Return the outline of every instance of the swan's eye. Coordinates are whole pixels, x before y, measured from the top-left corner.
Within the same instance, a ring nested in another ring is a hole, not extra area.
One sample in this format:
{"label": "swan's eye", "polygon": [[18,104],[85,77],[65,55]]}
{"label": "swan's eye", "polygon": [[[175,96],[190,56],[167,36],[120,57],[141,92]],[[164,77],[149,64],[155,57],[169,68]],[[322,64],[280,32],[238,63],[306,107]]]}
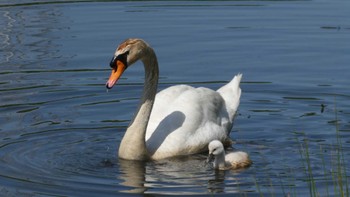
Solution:
{"label": "swan's eye", "polygon": [[111,61],[110,63],[110,67],[112,68],[116,68],[117,64],[116,64],[118,59],[120,61],[126,66],[128,66],[127,63],[127,56],[129,53],[129,51],[124,52],[126,53],[120,54],[118,56],[114,56]]}
{"label": "swan's eye", "polygon": [[116,67],[116,59],[118,58],[114,57],[113,57],[110,62],[110,67],[112,68]]}

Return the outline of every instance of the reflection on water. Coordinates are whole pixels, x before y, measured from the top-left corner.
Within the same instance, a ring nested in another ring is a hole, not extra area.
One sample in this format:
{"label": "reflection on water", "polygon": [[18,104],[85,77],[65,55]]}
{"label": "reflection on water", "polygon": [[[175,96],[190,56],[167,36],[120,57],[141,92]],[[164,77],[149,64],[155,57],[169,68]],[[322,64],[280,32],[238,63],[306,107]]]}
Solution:
{"label": "reflection on water", "polygon": [[[309,195],[308,178],[300,152],[300,142],[306,138],[309,143],[311,165],[319,193],[328,192],[333,195],[334,181],[322,175],[334,175],[334,165],[338,148],[344,151],[345,162],[349,157],[350,106],[348,101],[350,97],[348,75],[350,29],[347,20],[349,3],[344,1],[329,2],[309,1],[241,1],[149,2],[86,2],[42,3],[30,0],[5,2],[0,3],[0,183],[0,196],[87,196],[91,195],[114,196],[123,193],[210,195],[214,194],[267,195],[285,196],[289,194]],[[174,84],[184,83],[216,89],[238,72],[243,72],[242,95],[241,103],[231,136],[235,141],[234,148],[249,152],[254,163],[250,168],[239,171],[215,171],[205,163],[206,154],[158,161],[137,162],[120,160],[116,155],[118,146],[138,103],[143,83],[143,68],[136,65],[128,70],[115,88],[107,93],[104,84],[110,72],[108,62],[117,44],[128,37],[142,37],[155,48],[161,68],[159,90]],[[337,144],[335,129],[338,128],[343,146]]]}
{"label": "reflection on water", "polygon": [[[45,114],[37,113],[31,120],[25,115],[28,111],[35,113],[43,104],[48,103],[53,99],[52,94],[49,95],[45,92],[54,90],[59,92],[59,86],[64,79],[54,78],[50,75],[45,74],[47,71],[57,69],[57,66],[63,66],[67,64],[67,59],[60,54],[58,42],[59,38],[54,33],[64,28],[59,20],[64,20],[60,9],[56,7],[41,7],[36,8],[26,7],[14,7],[10,9],[2,9],[0,12],[2,16],[1,36],[2,40],[0,62],[2,68],[0,72],[1,76],[1,92],[3,93],[0,104],[5,113],[0,117],[7,120],[2,125],[2,129],[6,131],[16,129],[16,130],[27,127],[27,123],[36,125],[41,123],[40,119],[46,119],[47,117],[39,118]],[[57,120],[42,120],[51,123],[57,122]]]}
{"label": "reflection on water", "polygon": [[122,192],[133,193],[143,193],[146,191],[145,182],[145,163],[146,162],[136,161],[119,160],[120,174],[120,178],[122,179],[122,183],[121,184],[129,188],[125,190],[122,190]]}
{"label": "reflection on water", "polygon": [[61,24],[70,25],[66,19],[65,24],[58,20],[65,20],[59,8],[51,6],[48,10],[47,7],[38,7],[34,9],[29,8],[15,7],[9,10],[11,11],[1,11],[2,19],[1,33],[2,41],[2,51],[4,52],[1,56],[0,63],[10,62],[12,64],[7,66],[5,70],[15,71],[13,67],[17,67],[19,69],[38,69],[47,67],[44,63],[53,59],[60,58],[58,39],[56,32],[69,27]]}
{"label": "reflection on water", "polygon": [[[193,157],[188,157],[165,160],[162,161],[146,162],[119,160],[118,162],[120,170],[121,185],[126,186],[126,190],[121,190],[121,192],[131,193],[164,194],[177,194],[179,191],[182,195],[187,194],[193,194],[222,193],[226,192],[235,193],[244,192],[240,186],[240,185],[244,185],[243,181],[236,177],[237,173],[241,173],[239,170],[231,171],[214,171],[205,161],[206,155],[200,155]],[[225,180],[230,180],[233,184],[228,187],[225,183]]]}

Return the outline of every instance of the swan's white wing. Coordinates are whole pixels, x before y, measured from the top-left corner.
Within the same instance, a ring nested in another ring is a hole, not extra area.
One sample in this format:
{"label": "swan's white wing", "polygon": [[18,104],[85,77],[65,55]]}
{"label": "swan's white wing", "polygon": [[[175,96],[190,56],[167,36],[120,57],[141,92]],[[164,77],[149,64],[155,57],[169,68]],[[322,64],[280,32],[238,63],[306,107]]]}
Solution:
{"label": "swan's white wing", "polygon": [[225,102],[221,95],[217,92],[207,88],[195,88],[185,85],[173,86],[162,91],[157,94],[147,129],[146,136],[146,141],[148,150],[152,157],[156,159],[173,155],[184,155],[198,153],[206,150],[209,142],[215,139],[222,141],[226,139],[231,128],[231,122],[225,106]]}
{"label": "swan's white wing", "polygon": [[238,107],[241,94],[241,90],[239,86],[242,75],[240,74],[233,78],[231,82],[222,87],[217,91],[202,87],[196,88],[186,85],[181,85],[173,86],[163,90],[156,95],[155,101],[148,124],[145,138],[148,151],[153,159],[159,159],[179,155],[186,155],[193,154],[205,151],[210,141],[215,140],[223,141],[227,139],[232,126],[233,119]]}

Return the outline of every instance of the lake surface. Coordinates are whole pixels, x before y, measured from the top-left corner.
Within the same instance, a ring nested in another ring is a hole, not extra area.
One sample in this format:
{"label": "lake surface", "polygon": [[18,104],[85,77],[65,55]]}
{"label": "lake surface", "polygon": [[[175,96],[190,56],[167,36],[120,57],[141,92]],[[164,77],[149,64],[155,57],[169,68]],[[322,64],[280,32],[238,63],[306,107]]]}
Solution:
{"label": "lake surface", "polygon": [[[311,195],[310,187],[313,183],[321,196],[338,194],[339,184],[334,176],[342,169],[340,183],[347,185],[350,172],[349,164],[350,154],[350,11],[350,0],[274,1],[119,1],[56,1],[14,0],[0,3],[0,196],[113,196],[130,193],[145,194],[205,195],[292,196]],[[150,43],[157,53],[160,66],[160,90],[172,85],[181,83],[218,89],[239,72],[243,73],[241,104],[231,134],[235,148],[249,153],[254,163],[250,168],[237,171],[216,172],[205,162],[206,154],[153,162],[131,162],[119,160],[116,153],[122,137],[136,109],[143,85],[143,69],[140,63],[128,69],[116,86],[107,93],[105,83],[110,73],[109,62],[118,44],[129,37],[139,37]],[[339,152],[344,160],[339,164]]]}

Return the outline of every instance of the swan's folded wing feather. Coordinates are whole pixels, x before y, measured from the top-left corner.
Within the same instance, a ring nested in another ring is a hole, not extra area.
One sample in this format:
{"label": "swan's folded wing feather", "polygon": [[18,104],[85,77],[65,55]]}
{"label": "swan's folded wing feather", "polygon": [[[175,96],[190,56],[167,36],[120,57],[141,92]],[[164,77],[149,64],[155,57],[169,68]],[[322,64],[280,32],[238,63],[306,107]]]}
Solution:
{"label": "swan's folded wing feather", "polygon": [[226,139],[231,128],[227,129],[227,124],[229,120],[224,101],[219,93],[207,88],[195,88],[185,85],[173,86],[164,90],[157,94],[148,126],[146,134],[146,141],[149,152],[156,157],[161,154],[168,155],[173,153],[192,154],[207,150],[207,145],[210,141],[215,139],[222,140]]}

